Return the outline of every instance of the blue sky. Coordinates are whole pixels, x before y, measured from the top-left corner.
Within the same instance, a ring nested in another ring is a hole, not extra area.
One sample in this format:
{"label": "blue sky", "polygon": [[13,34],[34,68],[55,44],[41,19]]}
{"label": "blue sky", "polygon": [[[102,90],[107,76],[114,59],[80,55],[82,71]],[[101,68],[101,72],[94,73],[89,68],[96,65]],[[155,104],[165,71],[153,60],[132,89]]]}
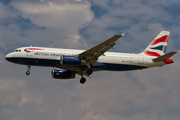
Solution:
{"label": "blue sky", "polygon": [[86,84],[82,85],[79,83],[80,75],[73,80],[58,80],[51,78],[51,70],[54,68],[38,67],[32,67],[30,76],[24,75],[28,67],[9,63],[4,59],[5,55],[18,47],[34,45],[32,46],[53,47],[64,48],[87,49],[111,37],[116,34],[120,34],[126,31],[126,37],[118,40],[114,50],[110,51],[123,52],[138,53],[145,49],[148,44],[156,37],[160,31],[165,30],[171,31],[167,52],[178,50],[180,42],[179,38],[180,24],[180,15],[179,17],[180,3],[178,0],[158,0],[154,1],[148,0],[104,0],[102,1],[92,0],[6,0],[0,0],[0,70],[0,112],[1,120],[5,120],[9,119],[16,120],[37,120],[47,120],[51,119],[56,120],[108,120],[112,119],[129,120],[139,119],[148,120],[179,120],[180,116],[180,102],[179,104],[180,95],[179,80],[180,60],[179,53],[172,57],[176,63],[169,65],[140,71],[122,72],[111,72],[105,71],[93,73],[92,78],[87,78]]}

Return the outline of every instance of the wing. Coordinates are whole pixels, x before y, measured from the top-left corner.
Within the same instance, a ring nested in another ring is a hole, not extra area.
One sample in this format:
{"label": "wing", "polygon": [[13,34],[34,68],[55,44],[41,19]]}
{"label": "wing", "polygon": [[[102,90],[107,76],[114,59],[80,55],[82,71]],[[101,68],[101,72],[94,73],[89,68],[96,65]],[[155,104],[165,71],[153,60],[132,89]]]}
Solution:
{"label": "wing", "polygon": [[90,64],[94,66],[96,62],[101,55],[104,55],[105,52],[112,48],[113,48],[114,45],[116,45],[115,41],[116,41],[121,37],[125,35],[125,33],[124,33],[120,35],[115,35],[107,40],[99,44],[94,47],[89,49],[89,50],[84,51],[84,52],[79,54],[79,57],[87,61],[85,62],[87,63],[86,65],[90,67]]}

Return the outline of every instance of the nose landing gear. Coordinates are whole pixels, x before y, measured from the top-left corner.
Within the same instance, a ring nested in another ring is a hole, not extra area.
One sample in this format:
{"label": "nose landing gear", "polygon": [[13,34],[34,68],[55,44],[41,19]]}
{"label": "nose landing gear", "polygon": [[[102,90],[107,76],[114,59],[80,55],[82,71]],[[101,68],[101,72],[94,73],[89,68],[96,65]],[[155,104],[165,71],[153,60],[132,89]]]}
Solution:
{"label": "nose landing gear", "polygon": [[30,74],[30,70],[31,66],[29,64],[28,68],[28,72],[27,70],[26,75],[29,75]]}

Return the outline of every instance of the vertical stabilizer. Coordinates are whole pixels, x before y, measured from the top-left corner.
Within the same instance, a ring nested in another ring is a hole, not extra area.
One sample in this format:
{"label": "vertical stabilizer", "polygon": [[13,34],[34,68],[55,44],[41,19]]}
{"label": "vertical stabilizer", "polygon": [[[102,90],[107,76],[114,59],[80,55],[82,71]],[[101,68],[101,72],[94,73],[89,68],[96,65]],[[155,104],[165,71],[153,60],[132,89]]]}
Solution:
{"label": "vertical stabilizer", "polygon": [[143,52],[145,55],[150,56],[158,57],[164,55],[165,53],[168,42],[168,40],[170,33],[169,31],[161,31],[158,35],[150,44]]}

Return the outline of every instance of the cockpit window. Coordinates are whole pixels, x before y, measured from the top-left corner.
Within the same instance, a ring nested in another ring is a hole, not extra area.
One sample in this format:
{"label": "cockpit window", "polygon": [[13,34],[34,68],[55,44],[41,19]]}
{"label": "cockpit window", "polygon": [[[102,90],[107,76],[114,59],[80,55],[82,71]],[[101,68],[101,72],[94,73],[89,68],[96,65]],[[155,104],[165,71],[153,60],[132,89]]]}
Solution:
{"label": "cockpit window", "polygon": [[21,52],[21,50],[14,50],[14,52]]}

